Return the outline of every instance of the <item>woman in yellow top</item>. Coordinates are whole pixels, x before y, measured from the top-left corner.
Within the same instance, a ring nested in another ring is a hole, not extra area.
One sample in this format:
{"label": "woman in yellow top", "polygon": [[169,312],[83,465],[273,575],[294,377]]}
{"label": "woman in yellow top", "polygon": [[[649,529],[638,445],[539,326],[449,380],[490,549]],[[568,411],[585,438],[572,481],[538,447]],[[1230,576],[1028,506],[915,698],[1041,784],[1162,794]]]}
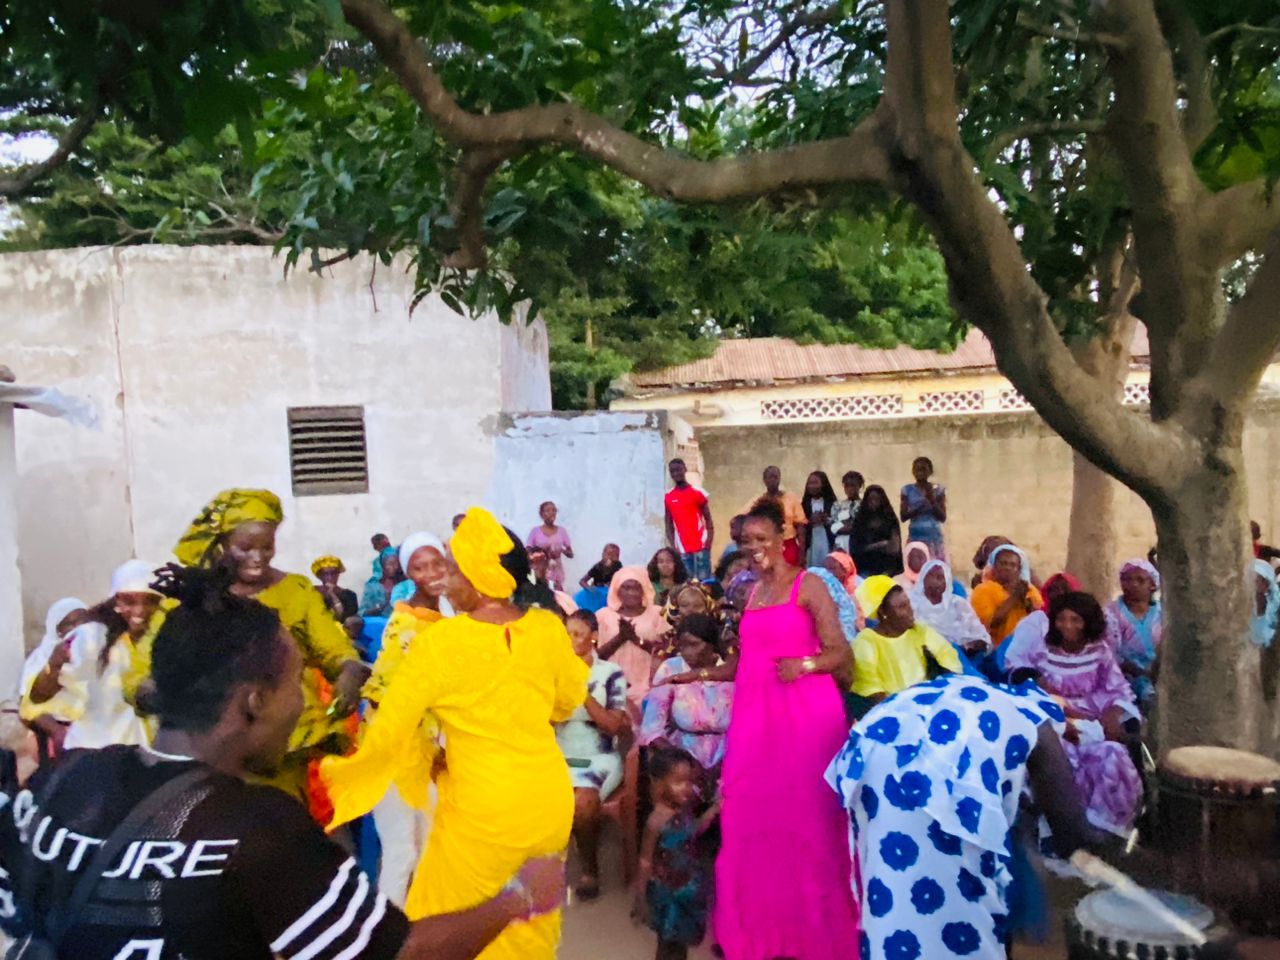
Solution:
{"label": "woman in yellow top", "polygon": [[[427,532],[418,532],[406,537],[399,549],[400,564],[415,588],[409,600],[396,603],[382,635],[381,646],[370,677],[361,692],[370,705],[365,714],[366,723],[371,723],[388,687],[411,645],[445,617],[440,610],[440,601],[446,591],[448,570],[445,548],[439,539]],[[410,807],[392,784],[373,809],[372,814],[381,844],[381,863],[378,876],[378,889],[399,907],[403,908],[411,881],[429,833],[430,821],[426,811]],[[430,722],[420,734],[433,740],[438,732],[437,724]]]}
{"label": "woman in yellow top", "polygon": [[[550,724],[567,719],[585,699],[588,668],[574,653],[563,623],[551,612],[521,609],[511,601],[518,582],[528,578],[528,560],[521,543],[485,511],[474,507],[459,525],[450,544],[451,561],[447,596],[458,615],[439,623],[412,643],[357,751],[351,758],[327,758],[320,768],[335,808],[334,826],[370,811],[393,781],[407,802],[424,808],[434,759],[425,739],[415,733],[428,713],[439,722],[447,744],[447,763],[438,778],[439,802],[427,848],[409,892],[405,912],[414,919],[473,907],[501,889],[517,865],[531,855],[561,852],[567,847],[575,802],[568,770]],[[509,927],[481,955],[482,960],[553,960],[559,939],[559,912]]]}
{"label": "woman in yellow top", "polygon": [[1023,551],[1009,543],[995,548],[989,556],[987,565],[991,576],[974,588],[970,602],[979,618],[989,631],[994,649],[1013,633],[1018,624],[1031,612],[1043,609],[1044,603],[1041,594],[1031,583],[1030,565]]}
{"label": "woman in yellow top", "polygon": [[854,668],[853,693],[877,703],[889,696],[928,678],[929,666],[927,654],[942,668],[953,673],[963,672],[958,653],[952,645],[932,628],[916,622],[909,597],[905,589],[888,576],[877,575],[868,578],[856,591],[860,609],[875,611],[867,615],[878,620],[877,625],[860,631],[853,644]]}
{"label": "woman in yellow top", "polygon": [[229,589],[234,595],[252,598],[276,611],[298,644],[305,662],[303,681],[304,709],[289,743],[289,754],[270,783],[306,802],[308,762],[321,753],[340,752],[350,744],[345,719],[358,705],[361,686],[370,674],[345,632],[329,612],[322,597],[306,576],[282,572],[271,565],[276,551],[276,530],[285,517],[278,496],[267,490],[233,489],[221,492],[204,507],[173,551],[183,565],[207,567],[222,564],[233,570],[236,580]]}

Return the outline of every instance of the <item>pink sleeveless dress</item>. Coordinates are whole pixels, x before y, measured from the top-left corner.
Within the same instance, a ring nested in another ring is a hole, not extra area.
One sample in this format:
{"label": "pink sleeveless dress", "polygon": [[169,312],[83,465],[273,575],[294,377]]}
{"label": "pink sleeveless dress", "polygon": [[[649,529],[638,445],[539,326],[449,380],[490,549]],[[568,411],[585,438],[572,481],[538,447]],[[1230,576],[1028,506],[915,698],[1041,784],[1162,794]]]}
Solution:
{"label": "pink sleeveless dress", "polygon": [[777,658],[818,655],[821,645],[811,615],[797,604],[803,574],[795,582],[788,603],[745,612],[740,624],[740,647],[733,714],[727,731],[723,772],[722,846],[716,865],[715,932],[727,960],[771,960],[780,956],[797,960],[855,960],[859,957],[858,910],[853,897],[848,818],[837,796],[825,781],[825,771],[846,740],[847,724],[840,694],[831,675],[811,675],[786,685],[777,677]]}

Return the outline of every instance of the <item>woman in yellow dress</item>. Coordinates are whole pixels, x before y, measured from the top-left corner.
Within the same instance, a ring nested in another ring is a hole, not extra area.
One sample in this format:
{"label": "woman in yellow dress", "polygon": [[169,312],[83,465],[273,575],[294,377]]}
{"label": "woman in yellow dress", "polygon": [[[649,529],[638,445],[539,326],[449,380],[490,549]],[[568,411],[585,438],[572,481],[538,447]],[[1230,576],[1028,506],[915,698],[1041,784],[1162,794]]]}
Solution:
{"label": "woman in yellow dress", "polygon": [[350,743],[346,719],[359,703],[360,689],[371,671],[360,661],[352,642],[328,610],[322,597],[306,576],[280,571],[271,565],[276,551],[276,530],[285,517],[278,497],[268,490],[232,489],[221,492],[204,507],[173,551],[183,565],[209,567],[225,563],[237,577],[229,590],[235,595],[252,598],[276,611],[299,645],[306,665],[303,676],[304,709],[289,743],[289,754],[270,783],[307,802],[307,764],[321,754],[343,751]]}
{"label": "woman in yellow dress", "polygon": [[[485,510],[472,508],[451,540],[448,597],[457,614],[416,638],[396,672],[358,751],[348,758],[327,758],[320,768],[335,809],[334,826],[370,811],[393,781],[409,804],[425,809],[434,761],[439,797],[431,834],[405,904],[410,919],[457,911],[482,902],[501,889],[515,867],[531,855],[563,852],[568,843],[575,803],[568,770],[550,724],[567,719],[585,698],[588,669],[574,653],[564,625],[552,612],[521,609],[511,601],[518,583],[529,575],[524,547]],[[511,926],[480,955],[482,960],[553,960],[559,939],[561,917],[558,912]],[[418,731],[423,722],[438,721],[447,745],[447,764],[432,753],[431,742]]]}

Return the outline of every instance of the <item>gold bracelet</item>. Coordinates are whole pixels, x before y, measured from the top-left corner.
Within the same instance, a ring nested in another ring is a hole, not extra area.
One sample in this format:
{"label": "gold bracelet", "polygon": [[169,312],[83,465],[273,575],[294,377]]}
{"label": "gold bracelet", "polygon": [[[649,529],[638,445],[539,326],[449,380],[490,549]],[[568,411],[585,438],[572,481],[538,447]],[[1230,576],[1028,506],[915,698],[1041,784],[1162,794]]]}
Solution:
{"label": "gold bracelet", "polygon": [[803,670],[805,674],[813,674],[817,669],[817,664],[815,658],[811,656],[805,656],[801,661]]}

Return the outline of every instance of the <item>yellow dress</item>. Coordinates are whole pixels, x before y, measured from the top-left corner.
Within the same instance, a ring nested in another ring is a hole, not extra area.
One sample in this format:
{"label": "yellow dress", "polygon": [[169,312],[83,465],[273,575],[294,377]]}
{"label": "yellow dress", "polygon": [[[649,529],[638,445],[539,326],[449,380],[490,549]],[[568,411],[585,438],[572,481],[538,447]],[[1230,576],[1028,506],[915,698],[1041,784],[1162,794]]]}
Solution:
{"label": "yellow dress", "polygon": [[898,637],[887,637],[868,627],[857,635],[853,643],[854,673],[852,693],[866,697],[880,694],[891,695],[927,679],[926,649],[934,657],[940,666],[954,673],[962,672],[959,656],[954,647],[932,628],[918,623]]}
{"label": "yellow dress", "polygon": [[383,632],[381,647],[372,668],[371,674],[362,689],[362,697],[374,704],[381,703],[391,677],[403,661],[411,643],[428,627],[444,619],[443,614],[429,608],[421,608],[402,602],[396,604]]}
{"label": "yellow dress", "polygon": [[[588,667],[573,651],[563,624],[550,612],[532,610],[508,625],[490,625],[462,616],[444,620],[412,642],[357,752],[348,758],[326,758],[320,769],[335,810],[333,827],[370,811],[393,781],[409,804],[425,810],[432,760],[430,743],[414,734],[428,712],[441,724],[447,746],[447,770],[437,781],[439,800],[430,839],[407,896],[406,911],[411,920],[466,909],[493,897],[529,857],[562,853],[568,842],[575,803],[567,766],[556,744],[552,723],[565,720],[585,701]],[[553,960],[560,937],[559,911],[511,926],[479,956],[484,960]]]}

